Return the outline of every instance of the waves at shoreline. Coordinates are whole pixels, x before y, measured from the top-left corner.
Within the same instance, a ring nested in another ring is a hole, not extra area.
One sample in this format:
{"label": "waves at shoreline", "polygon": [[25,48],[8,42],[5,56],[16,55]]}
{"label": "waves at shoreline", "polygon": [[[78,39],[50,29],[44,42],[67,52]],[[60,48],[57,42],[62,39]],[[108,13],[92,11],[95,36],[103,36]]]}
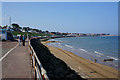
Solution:
{"label": "waves at shoreline", "polygon": [[[103,64],[116,68],[118,68],[118,58],[113,56],[108,55],[102,52],[96,51],[98,50],[92,51],[90,51],[84,48],[76,47],[75,45],[71,45],[74,43],[67,43],[67,41],[58,40],[54,39],[55,41],[59,41],[58,42],[52,43],[48,43],[49,46],[57,47],[62,49],[65,50],[69,51],[79,56],[89,60],[94,61],[94,59],[97,59],[97,62],[101,64]],[[113,59],[113,62],[103,62],[104,59]]]}
{"label": "waves at shoreline", "polygon": [[65,45],[66,47],[73,48],[73,47],[69,45]]}
{"label": "waves at shoreline", "polygon": [[[111,56],[106,56],[102,53],[95,51],[94,52],[94,53],[91,53],[84,49],[80,48],[79,50],[87,53],[88,54],[92,54],[96,53],[94,54],[98,57],[103,57],[104,55],[104,57],[116,60],[117,60],[119,59]],[[69,48],[73,48],[74,47],[66,44],[65,46]],[[60,47],[62,46],[60,45],[59,45]],[[59,42],[58,44],[60,44]]]}
{"label": "waves at shoreline", "polygon": [[85,52],[88,52],[84,49],[78,49]]}

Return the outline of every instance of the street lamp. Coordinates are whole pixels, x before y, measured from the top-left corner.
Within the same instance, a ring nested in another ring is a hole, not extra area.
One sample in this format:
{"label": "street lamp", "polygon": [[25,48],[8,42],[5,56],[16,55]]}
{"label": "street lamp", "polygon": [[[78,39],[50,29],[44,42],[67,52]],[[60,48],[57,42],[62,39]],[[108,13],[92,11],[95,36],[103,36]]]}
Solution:
{"label": "street lamp", "polygon": [[[8,19],[9,17],[9,23],[11,28],[11,17],[9,15]],[[6,28],[9,29],[9,27]]]}
{"label": "street lamp", "polygon": [[29,40],[28,35],[28,26],[27,29],[27,40]]}

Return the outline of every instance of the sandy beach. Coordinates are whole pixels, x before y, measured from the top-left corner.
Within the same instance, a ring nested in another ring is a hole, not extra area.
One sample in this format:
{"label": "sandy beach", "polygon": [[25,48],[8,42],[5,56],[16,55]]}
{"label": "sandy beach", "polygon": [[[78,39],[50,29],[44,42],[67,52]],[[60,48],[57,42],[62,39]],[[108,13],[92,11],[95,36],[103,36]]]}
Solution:
{"label": "sandy beach", "polygon": [[77,72],[81,77],[86,78],[113,78],[113,80],[115,80],[115,78],[118,78],[118,70],[115,69],[111,67],[96,63],[91,61],[78,56],[71,52],[64,50],[61,49],[56,47],[49,46],[46,44],[52,42],[50,41],[45,41],[47,42],[42,42],[42,44],[46,46],[54,56],[64,61],[69,67]]}

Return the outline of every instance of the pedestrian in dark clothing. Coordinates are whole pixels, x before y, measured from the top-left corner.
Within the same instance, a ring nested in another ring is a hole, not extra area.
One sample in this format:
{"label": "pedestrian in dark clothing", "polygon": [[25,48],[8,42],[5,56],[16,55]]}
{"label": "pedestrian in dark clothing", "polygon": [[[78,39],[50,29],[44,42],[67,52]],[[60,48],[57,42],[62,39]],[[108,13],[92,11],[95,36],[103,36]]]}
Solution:
{"label": "pedestrian in dark clothing", "polygon": [[19,43],[19,47],[21,44],[21,40],[22,42],[21,36],[20,34],[18,41]]}
{"label": "pedestrian in dark clothing", "polygon": [[21,34],[20,39],[22,42],[22,36]]}
{"label": "pedestrian in dark clothing", "polygon": [[23,34],[22,38],[23,46],[25,46],[25,36]]}

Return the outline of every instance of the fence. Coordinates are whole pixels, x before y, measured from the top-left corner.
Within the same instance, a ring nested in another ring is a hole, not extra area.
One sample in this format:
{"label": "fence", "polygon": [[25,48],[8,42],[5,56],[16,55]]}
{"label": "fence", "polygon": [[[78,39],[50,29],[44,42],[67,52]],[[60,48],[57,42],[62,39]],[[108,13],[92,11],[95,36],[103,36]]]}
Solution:
{"label": "fence", "polygon": [[29,43],[30,53],[31,59],[33,70],[34,68],[34,74],[35,80],[49,80],[49,78],[48,78],[46,70],[44,69],[37,56],[30,42],[30,39],[29,41],[28,45]]}

